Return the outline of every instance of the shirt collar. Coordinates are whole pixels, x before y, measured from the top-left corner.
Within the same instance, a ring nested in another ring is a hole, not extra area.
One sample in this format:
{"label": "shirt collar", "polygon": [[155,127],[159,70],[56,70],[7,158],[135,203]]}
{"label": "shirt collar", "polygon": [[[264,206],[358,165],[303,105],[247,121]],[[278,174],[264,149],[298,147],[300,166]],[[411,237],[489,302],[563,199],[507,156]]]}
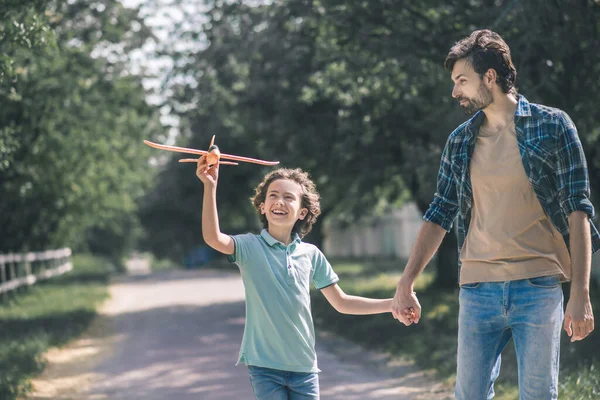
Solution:
{"label": "shirt collar", "polygon": [[[278,243],[282,246],[286,247],[284,244],[276,239],[268,233],[267,229],[263,229],[260,234],[260,235],[265,241],[271,247]],[[294,232],[293,234],[292,232],[292,240],[290,244],[290,245],[294,245],[301,242],[301,240],[298,234]]]}
{"label": "shirt collar", "polygon": [[[529,101],[522,95],[518,94],[517,97],[518,102],[517,107],[515,113],[515,117],[531,117],[531,109]],[[478,110],[468,123],[468,130],[471,131],[477,132],[479,128],[485,119],[485,114],[482,110]]]}
{"label": "shirt collar", "polygon": [[531,114],[531,109],[530,104],[526,98],[522,95],[518,95],[518,103],[517,108],[515,114],[515,116],[520,117],[529,117],[533,114]]}

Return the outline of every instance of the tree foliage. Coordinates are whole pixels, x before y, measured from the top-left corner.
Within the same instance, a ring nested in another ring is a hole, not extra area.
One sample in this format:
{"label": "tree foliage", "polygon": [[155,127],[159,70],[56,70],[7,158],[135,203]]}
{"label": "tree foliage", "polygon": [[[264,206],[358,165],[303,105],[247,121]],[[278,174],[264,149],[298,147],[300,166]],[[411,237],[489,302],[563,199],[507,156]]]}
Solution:
{"label": "tree foliage", "polygon": [[131,73],[128,63],[127,49],[138,48],[148,37],[149,33],[134,9],[126,9],[116,0],[91,1],[81,0],[74,2],[56,2],[48,6],[47,13],[54,16],[50,25],[57,44],[31,51],[24,47],[13,56],[12,64],[18,66],[14,80],[2,82],[0,117],[0,151],[2,155],[0,165],[0,239],[0,251],[42,250],[46,248],[69,246],[88,246],[112,257],[124,251],[137,223],[136,202],[148,185],[152,172],[148,166],[149,151],[141,140],[163,134],[156,108],[148,105],[140,77]]}
{"label": "tree foliage", "polygon": [[[407,3],[384,0],[345,2],[337,0],[293,0],[284,2],[252,3],[215,1],[201,4],[207,18],[198,23],[197,13],[186,0],[178,3],[191,15],[173,28],[173,37],[188,44],[183,50],[171,45],[164,52],[175,59],[175,67],[169,84],[170,102],[185,126],[177,144],[204,147],[213,133],[226,151],[281,160],[284,166],[301,167],[309,171],[318,183],[326,216],[332,213],[347,220],[384,209],[411,196],[424,211],[432,199],[440,153],[450,132],[464,119],[451,97],[451,80],[442,63],[451,45],[475,29],[487,27],[500,32],[511,47],[518,72],[519,87],[529,100],[563,108],[576,122],[586,146],[593,179],[598,181],[598,118],[593,109],[598,93],[598,58],[600,9],[593,1],[520,2],[477,0],[428,1]],[[184,168],[173,162],[166,165],[152,198],[144,206],[148,216],[167,209],[173,220],[188,221],[178,233],[175,222],[167,235],[148,227],[165,248],[187,249],[199,242],[201,189],[190,168]],[[256,224],[246,199],[265,170],[254,167],[223,168],[219,191],[224,227],[242,230]],[[449,261],[456,258],[453,236],[439,253],[444,267],[440,270],[441,284],[454,285],[456,274]]]}

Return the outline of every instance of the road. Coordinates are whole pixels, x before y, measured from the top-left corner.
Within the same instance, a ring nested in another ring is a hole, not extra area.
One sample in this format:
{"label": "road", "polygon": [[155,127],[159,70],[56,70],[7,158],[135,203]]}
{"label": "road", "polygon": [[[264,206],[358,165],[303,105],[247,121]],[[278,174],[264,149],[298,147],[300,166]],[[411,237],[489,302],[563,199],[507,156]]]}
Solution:
{"label": "road", "polygon": [[[149,274],[145,264],[140,260],[129,264],[132,275],[119,278],[110,286],[111,299],[102,306],[101,314],[83,338],[62,349],[52,349],[48,354],[49,365],[43,375],[34,381],[35,393],[30,399],[79,400],[121,399],[154,400],[236,400],[253,398],[246,368],[234,365],[241,341],[244,323],[244,290],[239,273],[215,270],[163,271]],[[410,400],[451,399],[448,389],[408,363],[391,359],[386,355],[368,352],[351,343],[321,333],[317,348],[320,369],[321,398],[334,400],[401,399]]]}

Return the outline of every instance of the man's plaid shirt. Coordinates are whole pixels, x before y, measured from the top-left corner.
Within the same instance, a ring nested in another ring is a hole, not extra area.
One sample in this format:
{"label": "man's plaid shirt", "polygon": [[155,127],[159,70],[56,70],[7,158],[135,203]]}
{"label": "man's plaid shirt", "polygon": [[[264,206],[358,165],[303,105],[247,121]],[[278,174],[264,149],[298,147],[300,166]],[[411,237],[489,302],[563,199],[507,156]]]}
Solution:
{"label": "man's plaid shirt", "polygon": [[[593,217],[595,209],[589,199],[590,187],[587,166],[583,150],[574,123],[564,111],[528,102],[526,98],[519,95],[515,118],[515,125],[519,150],[526,174],[545,212],[562,235],[569,249],[569,232],[568,217],[573,211],[580,210]],[[459,254],[467,234],[470,222],[473,197],[469,169],[471,157],[475,144],[475,138],[485,117],[483,112],[479,110],[472,118],[461,125],[450,135],[442,155],[434,199],[424,216],[425,220],[438,224],[448,231],[452,228],[454,219],[458,216],[458,246]],[[600,235],[590,219],[592,238],[592,253],[600,249]]]}

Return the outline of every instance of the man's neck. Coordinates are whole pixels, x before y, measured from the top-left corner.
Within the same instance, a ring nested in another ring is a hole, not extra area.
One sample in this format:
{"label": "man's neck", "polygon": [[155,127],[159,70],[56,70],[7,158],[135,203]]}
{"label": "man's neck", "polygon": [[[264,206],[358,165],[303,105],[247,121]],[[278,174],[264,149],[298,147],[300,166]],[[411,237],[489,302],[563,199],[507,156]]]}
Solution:
{"label": "man's neck", "polygon": [[514,118],[518,103],[516,95],[502,93],[494,97],[494,102],[483,110],[486,116],[486,118],[482,125],[486,129],[494,131],[502,130],[514,122]]}

